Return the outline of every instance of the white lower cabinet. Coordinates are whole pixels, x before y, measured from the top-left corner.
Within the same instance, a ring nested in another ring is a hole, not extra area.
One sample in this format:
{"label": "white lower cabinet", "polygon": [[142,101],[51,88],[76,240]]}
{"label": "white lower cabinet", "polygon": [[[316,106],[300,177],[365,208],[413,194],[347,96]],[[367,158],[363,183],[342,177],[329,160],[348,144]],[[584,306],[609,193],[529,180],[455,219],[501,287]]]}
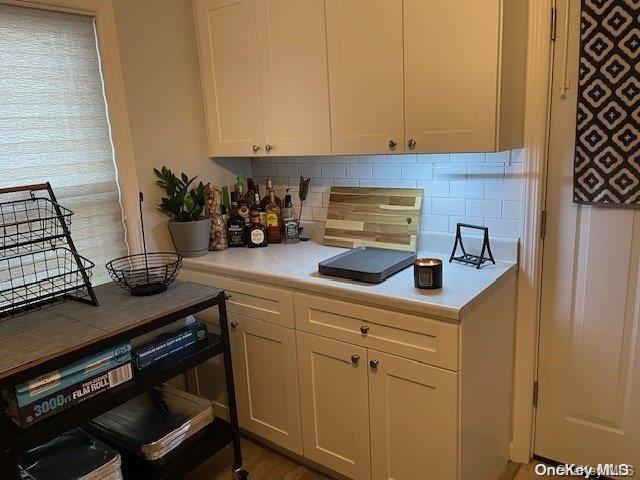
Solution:
{"label": "white lower cabinet", "polygon": [[298,390],[298,378],[294,330],[237,314],[229,314],[229,319],[234,377],[240,426],[245,429],[295,453],[302,454],[302,445]]}
{"label": "white lower cabinet", "polygon": [[299,362],[300,392],[304,454],[306,458],[332,469],[354,480],[370,480],[369,416],[367,376],[367,352],[364,348],[298,331],[297,340]]}
{"label": "white lower cabinet", "polygon": [[422,480],[426,479],[453,480],[457,478],[457,414],[457,373],[373,350],[369,350],[369,395],[372,480]]}

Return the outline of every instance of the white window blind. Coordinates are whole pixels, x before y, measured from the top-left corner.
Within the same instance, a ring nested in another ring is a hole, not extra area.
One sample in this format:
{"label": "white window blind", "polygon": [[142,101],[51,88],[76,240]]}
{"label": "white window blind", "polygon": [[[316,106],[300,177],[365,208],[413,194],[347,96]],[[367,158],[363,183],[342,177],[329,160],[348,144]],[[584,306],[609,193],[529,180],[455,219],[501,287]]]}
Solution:
{"label": "white window blind", "polygon": [[95,263],[93,283],[98,284],[108,279],[103,265],[109,260],[127,253],[114,157],[93,19],[87,16],[21,7],[0,5],[0,187],[50,182],[60,204],[74,211],[71,233],[79,252]]}

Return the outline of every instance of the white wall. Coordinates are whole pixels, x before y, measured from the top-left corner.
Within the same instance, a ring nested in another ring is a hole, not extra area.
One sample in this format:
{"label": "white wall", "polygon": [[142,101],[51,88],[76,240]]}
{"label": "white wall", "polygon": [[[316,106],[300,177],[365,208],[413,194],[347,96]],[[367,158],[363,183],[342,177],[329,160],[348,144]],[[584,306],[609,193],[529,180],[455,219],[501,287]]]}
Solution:
{"label": "white wall", "polygon": [[236,173],[250,171],[250,161],[241,159],[214,162],[207,157],[206,148],[203,103],[200,84],[191,0],[114,0],[115,18],[138,181],[145,196],[145,223],[150,249],[173,249],[166,225],[166,216],[156,210],[161,191],[154,185],[155,178],[151,168],[166,165],[175,171],[185,171],[189,176],[197,175],[205,182],[217,184],[233,184]]}
{"label": "white wall", "polygon": [[255,180],[263,184],[268,177],[273,178],[276,185],[291,185],[295,200],[300,175],[311,178],[312,191],[303,210],[303,219],[313,221],[315,228],[322,228],[326,215],[329,186],[367,186],[423,188],[425,192],[421,231],[454,232],[457,221],[488,226],[492,236],[520,237],[522,229],[523,189],[523,167],[520,149],[496,153],[409,155],[328,156],[320,157],[276,157],[252,159],[252,172]]}

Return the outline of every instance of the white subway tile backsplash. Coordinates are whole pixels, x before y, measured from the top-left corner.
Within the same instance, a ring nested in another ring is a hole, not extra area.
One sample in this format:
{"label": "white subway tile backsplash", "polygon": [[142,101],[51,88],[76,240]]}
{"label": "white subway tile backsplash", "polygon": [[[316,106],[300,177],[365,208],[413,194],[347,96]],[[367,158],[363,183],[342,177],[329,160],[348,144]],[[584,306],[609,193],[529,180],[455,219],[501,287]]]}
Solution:
{"label": "white subway tile backsplash", "polygon": [[485,218],[485,226],[489,227],[489,234],[494,236],[517,237],[521,235],[522,227],[522,220],[506,219],[495,219]]}
{"label": "white subway tile backsplash", "polygon": [[449,216],[449,221],[448,230],[451,232],[456,232],[457,226],[458,223],[462,223],[467,224],[478,226],[484,226],[484,222],[482,217],[464,216]]}
{"label": "white subway tile backsplash", "polygon": [[523,218],[523,209],[524,203],[516,201],[503,201],[502,206],[501,217],[511,219],[517,219],[519,220]]}
{"label": "white subway tile backsplash", "polygon": [[459,198],[471,198],[480,199],[484,198],[485,188],[485,181],[450,181],[450,197]]}
{"label": "white subway tile backsplash", "polygon": [[346,174],[347,178],[358,179],[369,179],[373,178],[373,173],[372,164],[351,164],[346,166]]}
{"label": "white subway tile backsplash", "polygon": [[424,214],[423,212],[421,220],[421,231],[437,231],[444,232],[448,231],[449,221],[449,215],[442,215]]}
{"label": "white subway tile backsplash", "polygon": [[263,185],[267,178],[273,178],[276,185],[289,185],[297,192],[300,175],[312,179],[309,197],[303,209],[303,219],[315,228],[322,228],[329,201],[329,190],[332,185],[339,186],[416,188],[424,189],[421,231],[434,232],[452,232],[458,222],[463,222],[489,226],[491,235],[517,237],[521,235],[523,213],[524,167],[521,149],[495,153],[433,154],[414,154],[410,153],[382,155],[271,157],[252,158],[251,163],[254,179]]}
{"label": "white subway tile backsplash", "polygon": [[322,178],[321,164],[305,164],[299,165],[299,174],[307,178]]}
{"label": "white subway tile backsplash", "polygon": [[401,165],[389,164],[373,164],[373,179],[401,179]]}
{"label": "white subway tile backsplash", "polygon": [[485,198],[489,199],[519,201],[523,199],[523,183],[520,181],[487,181],[485,184]]}
{"label": "white subway tile backsplash", "polygon": [[420,163],[449,163],[450,159],[450,154],[416,154],[416,161]]}
{"label": "white subway tile backsplash", "polygon": [[340,178],[342,179],[334,179],[334,186],[347,187],[358,187],[360,184],[360,180],[355,178],[353,179],[346,179]]}
{"label": "white subway tile backsplash", "polygon": [[423,188],[425,191],[425,195],[429,197],[448,197],[450,192],[449,187],[450,182],[443,180],[417,180],[417,188]]}
{"label": "white subway tile backsplash", "polygon": [[451,198],[432,198],[432,211],[434,214],[451,215],[465,215],[465,199]]}
{"label": "white subway tile backsplash", "polygon": [[434,164],[433,173],[433,179],[448,180],[465,180],[467,176],[467,163],[451,163],[449,164]]}
{"label": "white subway tile backsplash", "polygon": [[466,199],[466,209],[465,213],[469,216],[480,217],[501,218],[502,214],[502,202],[495,200],[486,200]]}
{"label": "white subway tile backsplash", "polygon": [[278,164],[277,167],[277,172],[279,177],[297,177],[299,174],[298,164]]}
{"label": "white subway tile backsplash", "polygon": [[346,164],[322,164],[322,179],[333,178],[346,178]]}
{"label": "white subway tile backsplash", "polygon": [[486,162],[486,153],[458,153],[456,154],[450,154],[450,162],[461,163],[469,163]]}
{"label": "white subway tile backsplash", "polygon": [[372,163],[377,164],[386,163],[386,155],[359,155],[358,158],[359,163]]}
{"label": "white subway tile backsplash", "polygon": [[403,179],[412,179],[416,180],[421,179],[429,179],[433,178],[433,165],[425,163],[410,163],[401,165],[401,174]]}

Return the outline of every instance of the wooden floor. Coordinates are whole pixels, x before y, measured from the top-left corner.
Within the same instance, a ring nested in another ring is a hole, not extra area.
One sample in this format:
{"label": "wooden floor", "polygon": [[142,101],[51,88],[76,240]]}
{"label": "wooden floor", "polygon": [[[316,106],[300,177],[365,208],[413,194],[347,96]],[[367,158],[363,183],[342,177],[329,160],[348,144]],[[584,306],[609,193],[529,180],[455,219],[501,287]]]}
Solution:
{"label": "wooden floor", "polygon": [[[242,443],[243,455],[243,467],[250,473],[249,480],[334,480],[330,477],[325,476],[293,460],[283,456],[268,448],[264,447],[249,440],[243,439]],[[204,464],[189,476],[187,480],[232,480],[232,475],[228,468],[232,457],[231,449],[227,448],[218,456],[210,462]],[[541,478],[564,480],[572,478],[582,478],[584,477],[549,476],[539,477],[534,470],[535,466],[538,462],[533,461],[527,465],[510,464],[499,480],[536,480]],[[438,480],[430,479],[426,475],[424,480]]]}

